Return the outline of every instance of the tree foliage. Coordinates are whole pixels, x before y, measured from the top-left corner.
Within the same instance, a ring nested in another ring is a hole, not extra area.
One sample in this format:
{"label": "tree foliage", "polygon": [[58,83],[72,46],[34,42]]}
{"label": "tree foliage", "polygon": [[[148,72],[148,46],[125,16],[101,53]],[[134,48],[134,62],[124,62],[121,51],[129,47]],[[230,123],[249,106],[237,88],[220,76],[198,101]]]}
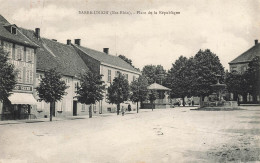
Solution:
{"label": "tree foliage", "polygon": [[38,93],[39,98],[47,103],[60,101],[66,93],[66,91],[65,91],[68,87],[65,82],[65,81],[62,80],[62,75],[54,69],[50,69],[50,70],[44,72],[44,76],[41,81],[39,85],[36,89]]}
{"label": "tree foliage", "polygon": [[147,65],[143,67],[142,71],[142,75],[144,75],[147,79],[149,84],[151,84],[155,83],[155,82],[160,84],[165,85],[166,74],[167,76],[166,70],[162,67],[164,66],[159,65],[155,66],[157,65]]}
{"label": "tree foliage", "polygon": [[103,99],[103,95],[105,88],[104,81],[102,81],[102,75],[100,75],[96,73],[92,73],[91,71],[87,71],[85,74],[81,74],[80,79],[80,84],[77,88],[76,94],[77,92],[77,98],[80,103],[89,104],[94,104],[98,101],[99,101]]}
{"label": "tree foliage", "polygon": [[149,100],[152,105],[152,111],[154,108],[154,102],[159,96],[158,92],[155,90],[150,90],[149,95]]}
{"label": "tree foliage", "polygon": [[212,89],[211,84],[216,84],[218,76],[217,78],[216,74],[221,76],[220,82],[222,82],[223,84],[224,78],[224,68],[220,62],[220,61],[217,55],[213,53],[208,49],[204,50],[206,51],[201,50],[195,55],[194,60],[194,69],[193,74],[194,73],[192,78],[193,80],[192,89],[193,95],[201,96],[203,97],[208,95],[212,93]]}
{"label": "tree foliage", "polygon": [[192,96],[192,84],[194,80],[193,78],[194,76],[194,59],[192,58],[188,58],[181,56],[175,62],[172,66],[172,67],[168,72],[167,81],[167,85],[171,90],[170,94],[171,98],[183,98],[186,96]]}
{"label": "tree foliage", "polygon": [[132,66],[134,66],[132,64],[132,60],[123,55],[119,55],[118,57],[120,58]]}
{"label": "tree foliage", "polygon": [[259,57],[255,57],[248,65],[248,69],[243,73],[235,71],[234,71],[227,73],[225,83],[226,81],[228,91],[234,94],[235,97],[234,97],[236,100],[238,95],[242,95],[245,103],[247,100],[247,95],[249,92],[252,96],[253,94],[254,102],[258,101],[257,100],[257,95],[260,95],[260,64]]}
{"label": "tree foliage", "polygon": [[0,101],[6,100],[11,93],[10,92],[14,89],[16,82],[16,74],[15,70],[14,65],[8,62],[8,54],[4,52],[4,51],[1,47],[0,50]]}
{"label": "tree foliage", "polygon": [[147,88],[149,85],[147,80],[146,77],[145,77],[141,75],[138,79],[133,81],[130,86],[131,94],[130,98],[132,102],[137,102],[137,114],[138,112],[138,102],[142,102],[141,103],[147,99],[148,99],[148,90]]}
{"label": "tree foliage", "polygon": [[244,75],[245,79],[247,80],[248,88],[248,93],[249,93],[254,96],[254,101],[258,100],[256,98],[258,94],[260,97],[260,58],[258,57],[256,57],[249,63],[248,68]]}
{"label": "tree foliage", "polygon": [[50,70],[44,72],[44,76],[41,81],[39,85],[36,89],[38,93],[39,98],[47,103],[50,103],[50,121],[52,121],[53,109],[55,102],[60,101],[63,97],[63,96],[67,94],[65,90],[69,87],[65,85],[67,84],[62,79],[62,75],[54,69],[50,69]]}
{"label": "tree foliage", "polygon": [[238,95],[243,95],[247,94],[248,90],[248,82],[245,77],[245,74],[238,73],[237,71],[234,71],[226,73],[225,84],[227,85],[227,89],[229,93],[230,92],[234,94],[234,97],[232,97],[236,100],[238,100]]}
{"label": "tree foliage", "polygon": [[119,115],[120,104],[128,100],[129,96],[129,90],[130,90],[129,86],[128,81],[122,74],[119,74],[119,76],[115,78],[114,78],[113,82],[108,88],[107,100],[110,102],[108,103],[117,104],[117,112]]}

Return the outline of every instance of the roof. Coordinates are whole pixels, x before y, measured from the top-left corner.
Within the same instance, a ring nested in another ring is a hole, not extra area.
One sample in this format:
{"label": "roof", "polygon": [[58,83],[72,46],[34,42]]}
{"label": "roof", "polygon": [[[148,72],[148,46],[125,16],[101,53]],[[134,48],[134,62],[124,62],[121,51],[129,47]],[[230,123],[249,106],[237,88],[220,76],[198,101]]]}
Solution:
{"label": "roof", "polygon": [[[19,27],[18,27],[14,24],[10,24],[1,14],[0,17],[0,38],[4,40],[6,40],[10,42],[14,42],[18,44],[20,44],[31,47],[36,48],[38,47],[38,45],[34,43],[21,32]],[[13,34],[8,31],[8,26],[15,26],[17,30],[17,34]]]}
{"label": "roof", "polygon": [[76,45],[74,45],[75,47],[79,49],[87,55],[102,63],[108,64],[113,66],[125,69],[132,71],[134,71],[136,73],[140,73],[139,71],[129,64],[120,58],[116,56],[104,53],[104,52],[97,51],[89,48]]}
{"label": "roof", "polygon": [[229,64],[233,64],[238,63],[248,62],[252,61],[253,58],[257,56],[259,56],[260,58],[260,45],[259,43],[255,45],[245,52],[240,55],[236,58],[230,62],[229,63]]}
{"label": "roof", "polygon": [[37,60],[36,69],[44,71],[53,68],[55,68],[64,75],[76,77],[81,73],[85,73],[84,72],[89,70],[87,66],[78,54],[74,48],[70,45],[64,44],[59,42],[44,38],[37,39],[35,35],[33,30],[23,29],[21,28],[22,32],[29,38],[40,46],[41,47],[36,50]]}
{"label": "roof", "polygon": [[147,89],[152,90],[172,90],[168,88],[156,83],[151,84],[150,87],[149,85]]}

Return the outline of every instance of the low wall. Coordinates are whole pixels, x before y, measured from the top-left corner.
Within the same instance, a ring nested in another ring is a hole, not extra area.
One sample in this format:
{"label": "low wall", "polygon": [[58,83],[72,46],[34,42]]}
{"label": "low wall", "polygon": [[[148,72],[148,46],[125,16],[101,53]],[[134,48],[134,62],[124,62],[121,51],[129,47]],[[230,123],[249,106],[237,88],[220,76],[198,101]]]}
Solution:
{"label": "low wall", "polygon": [[238,106],[237,101],[217,101],[213,102],[207,101],[209,102],[202,102],[201,108],[202,107],[236,107]]}

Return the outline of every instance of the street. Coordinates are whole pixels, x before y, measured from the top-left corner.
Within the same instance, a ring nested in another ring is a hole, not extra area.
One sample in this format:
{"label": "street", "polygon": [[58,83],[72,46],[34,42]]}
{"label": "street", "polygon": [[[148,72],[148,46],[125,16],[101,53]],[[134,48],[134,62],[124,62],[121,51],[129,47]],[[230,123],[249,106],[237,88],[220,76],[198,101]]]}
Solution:
{"label": "street", "polygon": [[0,125],[0,163],[11,162],[60,162],[99,163],[103,162],[116,163],[129,163],[192,162],[220,162],[233,161],[237,162],[260,161],[260,106],[243,106],[241,108],[246,110],[228,111],[197,111],[189,110],[195,107],[179,107],[168,109],[142,110],[137,114],[134,112],[127,112],[125,116],[113,114],[106,114],[91,118],[90,120],[87,116],[72,120],[64,120],[48,122],[9,124],[4,124]]}

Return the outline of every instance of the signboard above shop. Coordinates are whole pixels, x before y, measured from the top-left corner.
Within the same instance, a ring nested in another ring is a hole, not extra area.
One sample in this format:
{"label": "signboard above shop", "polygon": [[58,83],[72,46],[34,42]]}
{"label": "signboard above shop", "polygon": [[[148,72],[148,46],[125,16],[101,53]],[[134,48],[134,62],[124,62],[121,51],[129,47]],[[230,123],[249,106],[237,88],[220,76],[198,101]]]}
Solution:
{"label": "signboard above shop", "polygon": [[32,86],[24,85],[17,84],[19,85],[15,85],[14,91],[28,92],[32,92],[33,90]]}

